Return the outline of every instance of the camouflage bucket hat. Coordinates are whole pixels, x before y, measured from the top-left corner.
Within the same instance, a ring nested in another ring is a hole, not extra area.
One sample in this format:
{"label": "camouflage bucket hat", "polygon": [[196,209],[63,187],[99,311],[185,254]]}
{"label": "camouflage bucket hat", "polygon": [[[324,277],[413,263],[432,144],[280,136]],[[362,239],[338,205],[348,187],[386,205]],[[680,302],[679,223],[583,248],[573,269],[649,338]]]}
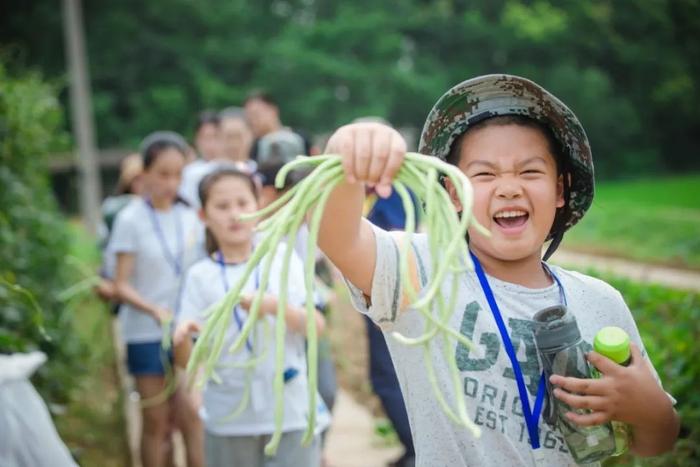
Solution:
{"label": "camouflage bucket hat", "polygon": [[510,115],[522,115],[541,122],[550,128],[561,145],[571,173],[570,193],[568,203],[569,215],[564,224],[564,231],[578,222],[592,203],[594,192],[594,171],[590,146],[584,130],[574,113],[556,97],[532,81],[512,75],[485,75],[462,82],[449,90],[438,100],[427,117],[420,139],[419,152],[446,160],[454,141],[472,125],[491,117]]}

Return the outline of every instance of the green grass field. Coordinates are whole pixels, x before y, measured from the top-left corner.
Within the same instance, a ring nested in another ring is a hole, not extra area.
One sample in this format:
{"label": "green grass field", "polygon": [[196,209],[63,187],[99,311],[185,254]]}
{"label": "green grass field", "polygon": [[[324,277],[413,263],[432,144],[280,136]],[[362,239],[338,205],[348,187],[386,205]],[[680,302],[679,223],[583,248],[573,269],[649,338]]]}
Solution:
{"label": "green grass field", "polygon": [[700,269],[700,175],[694,175],[645,180],[599,183],[593,205],[582,221],[567,234],[563,244],[565,248],[587,251],[644,261],[695,269]]}

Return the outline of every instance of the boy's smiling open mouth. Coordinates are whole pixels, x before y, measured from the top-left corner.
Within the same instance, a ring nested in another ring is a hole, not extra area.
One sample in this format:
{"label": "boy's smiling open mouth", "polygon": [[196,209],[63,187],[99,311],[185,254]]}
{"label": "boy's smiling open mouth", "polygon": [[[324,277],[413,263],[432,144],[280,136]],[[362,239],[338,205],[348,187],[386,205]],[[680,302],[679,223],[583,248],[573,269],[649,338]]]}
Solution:
{"label": "boy's smiling open mouth", "polygon": [[529,219],[529,213],[521,208],[506,208],[498,211],[494,214],[493,219],[494,221],[505,233],[514,234],[520,233]]}

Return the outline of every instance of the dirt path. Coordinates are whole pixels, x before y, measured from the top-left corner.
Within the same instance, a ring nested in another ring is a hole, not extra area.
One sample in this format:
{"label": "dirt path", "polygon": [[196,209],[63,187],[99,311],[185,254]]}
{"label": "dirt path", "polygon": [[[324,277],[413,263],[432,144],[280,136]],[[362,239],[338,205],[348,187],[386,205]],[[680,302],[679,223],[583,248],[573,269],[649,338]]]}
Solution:
{"label": "dirt path", "polygon": [[700,292],[700,272],[679,269],[642,263],[628,260],[575,252],[564,250],[560,250],[553,255],[551,261],[555,264],[574,268],[585,271],[586,268],[592,268],[600,272],[609,273],[643,283],[654,283],[677,289]]}
{"label": "dirt path", "polygon": [[403,454],[403,449],[398,442],[391,446],[381,446],[381,440],[374,434],[376,418],[384,416],[379,400],[372,392],[369,380],[367,337],[365,324],[363,316],[352,308],[344,290],[339,289],[339,295],[330,320],[330,336],[334,352],[334,358],[336,365],[339,391],[333,413],[332,425],[326,440],[325,455],[328,467],[383,467]]}
{"label": "dirt path", "polygon": [[373,436],[374,428],[374,418],[366,406],[359,404],[346,390],[340,389],[337,396],[332,425],[326,440],[325,453],[326,462],[328,467],[382,467],[399,457],[402,453],[402,449],[399,445],[385,446],[379,445],[377,439]]}

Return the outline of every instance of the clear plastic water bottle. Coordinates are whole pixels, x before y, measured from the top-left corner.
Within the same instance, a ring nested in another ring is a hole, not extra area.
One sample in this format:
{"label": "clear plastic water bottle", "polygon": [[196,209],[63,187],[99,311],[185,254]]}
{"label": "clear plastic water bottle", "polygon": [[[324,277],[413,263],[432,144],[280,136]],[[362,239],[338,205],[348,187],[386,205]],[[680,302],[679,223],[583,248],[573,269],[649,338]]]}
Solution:
{"label": "clear plastic water bottle", "polygon": [[[601,328],[595,336],[593,346],[596,352],[623,366],[627,366],[631,361],[630,341],[629,336],[623,329],[613,326]],[[618,456],[625,452],[628,448],[630,437],[630,426],[624,422],[612,421],[612,427],[614,432],[615,442],[615,452],[611,455]],[[597,369],[593,366],[591,374],[595,377],[601,376]]]}
{"label": "clear plastic water bottle", "polygon": [[553,395],[549,377],[554,374],[568,377],[591,378],[591,371],[585,356],[585,351],[576,319],[563,304],[541,310],[535,314],[535,338],[538,350],[544,369],[547,384],[548,396],[545,418],[548,423],[559,428],[574,459],[579,465],[600,461],[612,455],[615,450],[615,441],[611,423],[588,427],[579,426],[570,421],[565,415],[568,411],[583,414],[591,412],[584,409],[574,409]]}

